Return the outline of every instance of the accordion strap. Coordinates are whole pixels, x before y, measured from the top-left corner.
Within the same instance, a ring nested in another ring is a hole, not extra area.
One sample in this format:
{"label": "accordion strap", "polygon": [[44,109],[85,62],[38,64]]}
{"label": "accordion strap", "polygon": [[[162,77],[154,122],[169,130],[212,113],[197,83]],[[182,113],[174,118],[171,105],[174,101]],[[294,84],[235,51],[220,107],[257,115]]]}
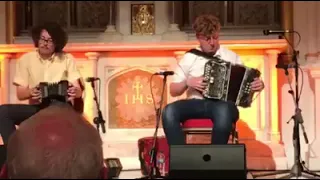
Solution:
{"label": "accordion strap", "polygon": [[200,56],[207,58],[211,58],[209,57],[211,56],[206,53],[197,49],[193,48],[194,49],[190,49],[190,50],[186,52],[189,53],[190,53]]}
{"label": "accordion strap", "polygon": [[[187,53],[191,53],[196,55],[199,56],[203,57],[207,59],[213,60],[214,59],[214,55],[211,55],[209,54],[194,48],[192,50],[191,48],[188,52],[187,50]],[[219,56],[215,57],[218,58],[219,60],[221,59],[217,57]]]}

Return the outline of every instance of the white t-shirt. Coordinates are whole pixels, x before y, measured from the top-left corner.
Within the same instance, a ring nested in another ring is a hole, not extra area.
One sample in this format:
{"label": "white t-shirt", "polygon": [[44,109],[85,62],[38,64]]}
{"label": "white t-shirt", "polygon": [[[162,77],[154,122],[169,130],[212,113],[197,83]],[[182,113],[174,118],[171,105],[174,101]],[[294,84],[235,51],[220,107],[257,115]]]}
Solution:
{"label": "white t-shirt", "polygon": [[[204,72],[204,66],[207,61],[208,63],[208,59],[198,56],[192,53],[187,52],[184,55],[178,64],[178,65],[173,76],[172,82],[174,83],[178,83],[183,81],[187,79],[188,76],[199,77],[199,76],[203,76]],[[243,64],[238,55],[234,52],[224,47],[220,46],[220,47],[214,56],[220,56],[220,58],[226,61],[232,62],[234,64]],[[186,93],[187,97],[187,99],[195,98],[199,99],[203,99],[202,95],[199,91],[192,88],[188,88]],[[196,48],[196,49],[201,50],[200,48]]]}

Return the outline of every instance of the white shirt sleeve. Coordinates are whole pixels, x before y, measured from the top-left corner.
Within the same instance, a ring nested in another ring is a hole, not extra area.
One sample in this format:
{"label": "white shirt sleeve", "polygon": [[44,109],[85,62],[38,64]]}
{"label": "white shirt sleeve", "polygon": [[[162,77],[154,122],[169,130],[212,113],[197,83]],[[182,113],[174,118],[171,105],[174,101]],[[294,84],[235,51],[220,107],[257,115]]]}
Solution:
{"label": "white shirt sleeve", "polygon": [[240,56],[236,54],[236,61],[235,59],[236,64],[243,65],[243,61],[241,60]]}
{"label": "white shirt sleeve", "polygon": [[178,83],[182,82],[186,80],[189,74],[191,66],[195,59],[195,55],[194,55],[190,53],[187,53],[183,55],[183,56],[179,62],[178,64],[177,62],[177,67],[175,69],[175,74],[173,76],[172,82],[174,83]]}

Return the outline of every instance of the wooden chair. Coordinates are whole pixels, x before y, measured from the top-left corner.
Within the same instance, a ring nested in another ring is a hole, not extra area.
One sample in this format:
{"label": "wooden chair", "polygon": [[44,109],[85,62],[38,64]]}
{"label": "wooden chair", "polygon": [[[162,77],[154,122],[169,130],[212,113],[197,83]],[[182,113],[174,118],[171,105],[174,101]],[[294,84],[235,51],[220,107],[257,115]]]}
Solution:
{"label": "wooden chair", "polygon": [[[185,134],[185,138],[187,141],[187,135],[192,134],[211,134],[212,130],[214,124],[212,123],[211,119],[190,119],[181,124],[182,126],[182,128]],[[238,144],[238,133],[236,129],[236,123],[234,123],[232,129],[230,136],[231,134],[231,142],[234,144]]]}

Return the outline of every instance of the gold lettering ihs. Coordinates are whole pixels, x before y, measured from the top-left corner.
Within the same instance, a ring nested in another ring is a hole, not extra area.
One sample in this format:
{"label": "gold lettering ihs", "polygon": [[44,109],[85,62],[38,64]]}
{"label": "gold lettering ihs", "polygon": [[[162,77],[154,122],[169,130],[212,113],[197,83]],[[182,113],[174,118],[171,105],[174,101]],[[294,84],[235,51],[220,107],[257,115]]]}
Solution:
{"label": "gold lettering ihs", "polygon": [[141,81],[135,81],[133,84],[132,88],[133,90],[133,94],[129,96],[129,95],[127,92],[125,95],[125,104],[138,104],[136,103],[145,104],[152,104],[153,102],[151,94],[145,95],[140,91],[143,89],[143,85],[139,82]]}

